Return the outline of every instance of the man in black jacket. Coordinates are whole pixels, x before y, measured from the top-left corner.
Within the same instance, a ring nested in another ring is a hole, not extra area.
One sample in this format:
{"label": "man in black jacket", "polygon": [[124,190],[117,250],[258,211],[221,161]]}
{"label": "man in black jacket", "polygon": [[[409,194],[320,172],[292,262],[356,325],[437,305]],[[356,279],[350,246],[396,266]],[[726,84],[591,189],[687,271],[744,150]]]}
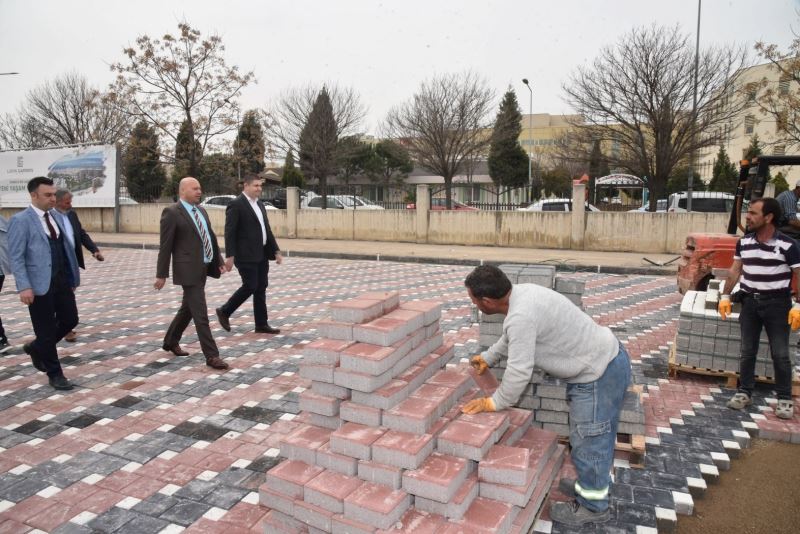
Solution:
{"label": "man in black jacket", "polygon": [[[56,192],[56,203],[55,207],[57,211],[62,217],[62,222],[66,232],[66,237],[75,250],[78,266],[85,271],[85,265],[83,253],[83,246],[87,249],[97,261],[104,261],[104,257],[96,245],[88,234],[83,228],[77,214],[72,208],[72,200],[73,196],[69,190],[59,188]],[[64,336],[64,340],[71,342],[75,342],[77,338],[77,333],[73,330]]]}
{"label": "man in black jacket", "polygon": [[268,283],[269,259],[281,264],[283,259],[277,243],[271,230],[263,203],[259,200],[262,190],[262,179],[254,174],[245,177],[243,184],[243,193],[228,205],[226,209],[225,238],[226,267],[230,269],[235,264],[242,280],[242,285],[223,306],[216,309],[218,320],[225,330],[230,331],[229,317],[252,295],[255,326],[256,333],[279,334],[280,330],[269,326],[266,303],[266,290]]}

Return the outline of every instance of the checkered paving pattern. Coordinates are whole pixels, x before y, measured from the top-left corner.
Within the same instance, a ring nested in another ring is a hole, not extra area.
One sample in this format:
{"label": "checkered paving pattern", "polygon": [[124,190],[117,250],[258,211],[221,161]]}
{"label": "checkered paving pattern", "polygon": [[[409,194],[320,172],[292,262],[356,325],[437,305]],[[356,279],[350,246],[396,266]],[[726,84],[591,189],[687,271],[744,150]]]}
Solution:
{"label": "checkered paving pattern", "polygon": [[[309,384],[297,375],[302,346],[318,337],[313,324],[327,314],[328,303],[368,291],[399,290],[404,300],[435,297],[445,302],[441,324],[447,340],[456,342],[456,359],[477,351],[477,326],[470,323],[470,305],[462,284],[470,267],[459,266],[290,258],[281,266],[272,266],[268,294],[270,324],[283,330],[279,336],[254,334],[249,301],[231,318],[232,332],[223,332],[212,315],[212,329],[223,357],[233,368],[223,374],[206,367],[191,324],[181,344],[191,355],[178,358],[161,350],[163,334],[180,301],[180,289],[169,285],[159,293],[152,289],[156,252],[113,248],[104,263],[91,263],[78,292],[80,319],[78,342],[60,344],[59,351],[66,376],[78,386],[71,392],[54,392],[21,351],[21,343],[33,337],[26,308],[20,304],[9,279],[0,298],[3,322],[16,350],[0,358],[0,533],[39,531],[63,533],[115,532],[263,532],[266,509],[259,505],[257,491],[267,472],[277,461],[280,438],[297,427],[298,396]],[[637,383],[649,385],[646,400],[648,432],[653,446],[662,445],[661,463],[650,467],[667,469],[668,454],[682,447],[663,438],[680,423],[695,432],[704,427],[690,421],[732,420],[721,408],[728,394],[701,380],[666,380],[668,341],[674,337],[680,299],[672,278],[574,273],[588,284],[583,305],[598,322],[610,326],[631,350]],[[776,438],[799,435],[794,423],[775,422],[767,392],[757,400],[752,416],[735,412],[735,416],[772,426]],[[223,303],[241,282],[234,272],[207,284],[209,310]],[[665,482],[650,475],[648,488]],[[548,532],[546,516],[536,527]]]}

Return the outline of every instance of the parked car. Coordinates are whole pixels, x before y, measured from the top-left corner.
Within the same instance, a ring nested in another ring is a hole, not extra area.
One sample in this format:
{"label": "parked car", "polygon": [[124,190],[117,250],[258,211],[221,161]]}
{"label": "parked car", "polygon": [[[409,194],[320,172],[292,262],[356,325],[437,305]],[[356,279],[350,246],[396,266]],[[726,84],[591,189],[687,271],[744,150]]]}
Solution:
{"label": "parked car", "polygon": [[[701,191],[692,193],[692,212],[699,212],[731,213],[735,196],[729,193],[721,192],[703,192]],[[678,193],[673,193],[669,198],[668,212],[687,212],[687,192],[680,192]]]}
{"label": "parked car", "polygon": [[203,200],[200,205],[207,209],[224,209],[237,197],[234,195],[218,195],[208,197]]}
{"label": "parked car", "polygon": [[[383,210],[384,208],[373,203],[367,199],[359,196],[347,195],[327,195],[327,209],[345,209],[368,210]],[[323,197],[319,195],[310,196],[306,195],[301,203],[301,208],[314,209],[322,209],[323,205]]]}
{"label": "parked car", "polygon": [[[658,199],[657,202],[657,206],[656,213],[662,213],[667,212],[668,199]],[[628,211],[632,212],[648,212],[649,202],[642,207]]]}
{"label": "parked car", "polygon": [[263,203],[266,210],[276,210],[279,209],[275,207],[272,203],[268,201],[262,200],[262,204]]}
{"label": "parked car", "polygon": [[[444,198],[435,197],[431,199],[430,211],[447,210],[446,203],[446,199]],[[451,198],[451,210],[468,211],[479,211],[478,208],[472,207]],[[415,203],[410,203],[405,207],[408,209],[416,209]]]}
{"label": "parked car", "polygon": [[[523,208],[518,208],[518,211],[544,211],[567,212],[572,211],[572,199],[564,198],[552,198],[548,199],[540,200]],[[599,209],[587,202],[585,204],[585,210],[588,212],[599,212]]]}

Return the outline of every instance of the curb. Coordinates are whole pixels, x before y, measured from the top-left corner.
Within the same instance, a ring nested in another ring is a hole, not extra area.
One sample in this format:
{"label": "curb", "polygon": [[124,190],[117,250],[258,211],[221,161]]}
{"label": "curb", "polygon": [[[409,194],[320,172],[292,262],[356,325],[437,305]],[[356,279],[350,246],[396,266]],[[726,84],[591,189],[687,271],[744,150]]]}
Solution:
{"label": "curb", "polygon": [[[361,254],[329,252],[292,251],[288,249],[283,251],[286,257],[304,257],[311,258],[357,260],[364,261],[380,261],[445,265],[472,266],[478,266],[483,264],[496,265],[517,263],[512,261],[490,261],[418,256],[407,256],[372,254]],[[669,276],[676,276],[676,268],[655,267],[634,267],[599,265],[588,265],[546,261],[539,263],[555,265],[557,272],[587,272],[599,274],[638,275]],[[158,250],[159,244],[136,243],[97,242],[98,246],[147,250]]]}

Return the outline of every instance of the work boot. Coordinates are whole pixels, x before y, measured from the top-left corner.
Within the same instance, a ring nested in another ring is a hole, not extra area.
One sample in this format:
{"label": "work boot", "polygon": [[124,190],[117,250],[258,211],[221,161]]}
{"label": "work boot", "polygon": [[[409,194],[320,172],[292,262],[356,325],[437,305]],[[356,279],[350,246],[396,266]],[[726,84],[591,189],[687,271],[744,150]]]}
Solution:
{"label": "work boot", "polygon": [[559,481],[558,490],[567,497],[574,498],[576,497],[575,486],[576,480],[569,478],[561,478]]}
{"label": "work boot", "polygon": [[737,410],[741,410],[748,406],[752,404],[752,400],[748,394],[743,392],[738,392],[727,402],[727,407],[733,409]]}
{"label": "work boot", "polygon": [[550,516],[552,520],[571,526],[580,526],[589,523],[605,523],[610,517],[610,511],[607,509],[601,512],[593,512],[576,501],[558,502],[551,505],[550,512]]}

